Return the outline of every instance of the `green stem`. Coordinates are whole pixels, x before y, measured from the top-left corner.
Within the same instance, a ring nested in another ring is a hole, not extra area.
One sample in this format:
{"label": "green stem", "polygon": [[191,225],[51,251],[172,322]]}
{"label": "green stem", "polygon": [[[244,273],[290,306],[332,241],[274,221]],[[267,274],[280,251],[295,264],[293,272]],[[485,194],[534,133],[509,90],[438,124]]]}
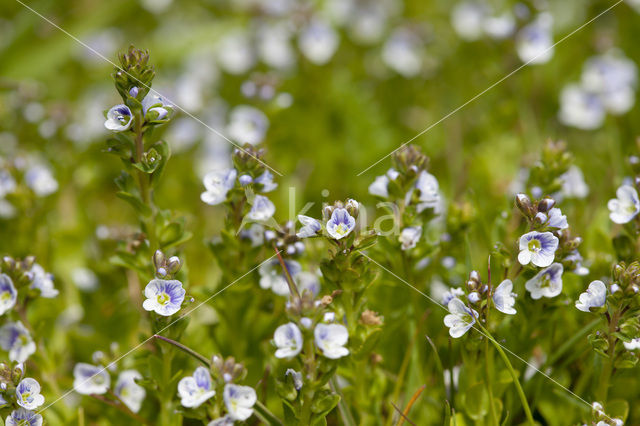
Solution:
{"label": "green stem", "polygon": [[[141,170],[137,169],[137,176],[140,193],[143,203],[151,209],[152,215],[149,219],[145,218],[141,218],[146,228],[147,237],[152,250],[155,250],[156,246],[154,210],[153,204],[151,198],[151,193],[149,185],[149,178],[147,174]],[[136,112],[134,119],[135,147],[135,159],[137,163],[141,163],[144,151],[144,135],[143,126],[144,118],[140,112]]]}
{"label": "green stem", "polygon": [[255,413],[259,417],[261,421],[269,425],[283,425],[283,422],[278,418],[261,402],[257,400],[254,406]]}
{"label": "green stem", "polygon": [[607,354],[608,356],[603,366],[600,377],[598,390],[597,394],[597,398],[602,404],[606,405],[611,376],[613,372],[613,368],[615,353],[615,347],[617,339],[613,334],[616,330],[621,314],[621,310],[616,310],[609,321],[608,342],[609,345]]}
{"label": "green stem", "polygon": [[[170,426],[175,424],[174,413],[172,401],[173,394],[173,390],[169,390],[164,385],[161,391],[161,403],[160,424],[164,426]],[[168,384],[171,380],[171,370],[173,354],[171,348],[167,348],[167,350],[163,351],[163,373],[162,384]]]}
{"label": "green stem", "polygon": [[529,424],[533,426],[535,425],[529,405],[523,390],[519,382],[517,373],[513,368],[507,356],[500,345],[493,337],[488,331],[487,329],[477,322],[476,321],[477,326],[482,330],[485,335],[492,343],[505,363],[505,365],[510,373],[515,386]]}
{"label": "green stem", "polygon": [[203,363],[208,367],[210,367],[210,363],[209,359],[188,347],[176,341],[166,337],[157,334],[153,334],[152,338],[158,339],[166,342],[178,348],[184,352],[190,355],[199,361]]}
{"label": "green stem", "polygon": [[491,368],[490,361],[489,344],[489,340],[485,338],[485,362],[486,378],[486,382],[489,399],[489,403],[491,423],[494,425],[499,425],[499,423],[495,409],[494,402],[492,385],[491,380]]}
{"label": "green stem", "polygon": [[274,242],[273,247],[283,270],[288,284],[291,295],[295,298],[300,299],[300,294],[286,265],[280,253],[281,251],[276,246]]}

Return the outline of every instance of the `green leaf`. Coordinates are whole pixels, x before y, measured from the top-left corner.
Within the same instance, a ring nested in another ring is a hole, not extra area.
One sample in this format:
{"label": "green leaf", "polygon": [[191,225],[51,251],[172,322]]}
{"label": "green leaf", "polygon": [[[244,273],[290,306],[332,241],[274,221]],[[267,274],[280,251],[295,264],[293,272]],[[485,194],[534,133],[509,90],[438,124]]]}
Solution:
{"label": "green leaf", "polygon": [[489,407],[488,408],[489,403],[488,394],[486,390],[486,385],[483,381],[472,385],[468,388],[464,394],[464,404],[465,410],[470,417],[475,420],[479,420],[485,417],[488,413]]}
{"label": "green leaf", "polygon": [[625,423],[629,413],[629,404],[626,400],[620,399],[615,399],[610,401],[606,405],[606,410],[605,410],[610,417],[622,419]]}
{"label": "green leaf", "polygon": [[138,212],[143,216],[147,217],[151,216],[152,212],[149,206],[142,202],[142,200],[136,196],[130,193],[122,191],[115,193],[118,197],[126,201]]}

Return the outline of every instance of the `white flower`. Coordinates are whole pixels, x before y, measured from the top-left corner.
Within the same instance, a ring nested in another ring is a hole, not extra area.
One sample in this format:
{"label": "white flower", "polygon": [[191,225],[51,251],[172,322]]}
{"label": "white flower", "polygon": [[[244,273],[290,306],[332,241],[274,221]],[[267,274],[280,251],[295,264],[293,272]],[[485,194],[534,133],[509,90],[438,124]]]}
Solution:
{"label": "white flower", "polygon": [[85,363],[77,363],[74,368],[74,390],[79,393],[84,395],[97,394],[104,394],[109,390],[110,384],[110,378],[109,374],[105,368]]}
{"label": "white flower", "polygon": [[309,24],[302,30],[298,40],[299,46],[302,53],[308,60],[317,65],[322,65],[328,62],[334,54],[338,46],[339,40],[338,35],[334,29],[324,21],[314,17]]}
{"label": "white flower", "polygon": [[559,263],[553,263],[552,265],[540,271],[532,278],[526,282],[525,287],[531,294],[532,299],[536,300],[542,297],[552,298],[558,295],[562,292],[562,280],[563,266]]}
{"label": "white flower", "polygon": [[305,238],[314,236],[320,231],[322,227],[321,223],[317,220],[308,216],[302,215],[298,215],[298,219],[303,226],[296,234],[298,238]]}
{"label": "white flower", "polygon": [[[261,265],[258,270],[260,277],[259,283],[261,288],[266,289],[271,289],[276,294],[282,296],[288,296],[290,292],[286,277],[278,260],[279,259],[273,259],[272,261],[266,262]],[[290,274],[294,279],[300,273],[302,269],[300,265],[297,261],[286,259],[284,262]]]}
{"label": "white flower", "polygon": [[10,171],[0,169],[0,199],[5,197],[6,195],[14,192],[16,188],[16,182],[12,175],[8,172]]}
{"label": "white flower", "polygon": [[264,193],[270,192],[278,187],[278,183],[273,182],[274,176],[269,170],[265,170],[261,175],[255,178],[254,182],[259,185],[261,185],[260,191]]}
{"label": "white flower", "polygon": [[115,387],[114,392],[130,410],[136,413],[140,410],[142,403],[146,396],[146,392],[145,388],[139,385],[136,381],[142,379],[143,377],[137,370],[124,370],[119,375]]}
{"label": "white flower", "polygon": [[464,1],[454,6],[451,18],[451,23],[456,33],[463,39],[467,41],[471,41],[478,40],[483,34],[485,18],[487,14],[487,10],[486,6],[478,2]]}
{"label": "white flower", "polygon": [[291,376],[294,386],[295,390],[299,390],[303,387],[303,382],[302,373],[301,373],[290,368],[285,371],[285,376]]}
{"label": "white flower", "polygon": [[248,229],[244,229],[240,231],[240,237],[246,239],[250,239],[252,247],[257,247],[263,245],[264,241],[264,235],[265,231],[263,226],[257,223],[253,223]]}
{"label": "white flower", "polygon": [[558,118],[563,124],[585,130],[591,130],[599,128],[603,124],[606,114],[605,108],[600,98],[597,94],[586,90],[581,86],[577,84],[569,84],[562,89],[560,96],[560,110],[558,114]]}
{"label": "white flower", "polygon": [[82,267],[74,268],[71,272],[71,276],[72,280],[75,284],[80,290],[89,292],[97,289],[99,285],[99,280],[95,273],[90,269]]}
{"label": "white flower", "polygon": [[447,309],[450,313],[444,317],[444,323],[449,329],[450,336],[454,338],[458,338],[465,334],[475,323],[478,313],[474,310],[467,308],[463,301],[457,298],[453,298],[448,302]]}
{"label": "white flower", "polygon": [[300,293],[301,294],[306,290],[310,292],[314,295],[318,294],[320,290],[320,282],[318,274],[306,271],[303,271],[296,274],[293,278]]}
{"label": "white flower", "polygon": [[493,293],[493,301],[496,308],[501,312],[512,315],[516,314],[517,312],[514,308],[516,294],[512,292],[513,286],[511,280],[507,279],[499,284],[495,289]]}
{"label": "white flower", "polygon": [[407,227],[402,230],[398,240],[401,244],[401,249],[406,250],[414,248],[420,239],[422,233],[422,229],[421,225],[416,227]]}
{"label": "white flower", "polygon": [[45,272],[43,268],[38,264],[34,263],[30,271],[32,277],[32,282],[29,289],[36,289],[40,291],[40,296],[46,298],[53,298],[60,294],[58,290],[54,288],[53,279],[53,275]]}
{"label": "white flower", "polygon": [[442,294],[441,300],[442,298],[442,304],[447,306],[452,299],[461,297],[465,294],[462,288],[458,287],[456,288],[452,288],[448,289],[447,287],[446,291]]}
{"label": "white flower", "polygon": [[269,126],[269,122],[265,114],[253,107],[245,105],[241,105],[234,108],[230,114],[230,121],[227,130],[231,139],[235,140],[243,144],[248,143],[252,145],[256,145],[263,141]]}
{"label": "white flower", "polygon": [[44,396],[40,394],[41,389],[39,384],[34,378],[23,378],[16,387],[16,402],[21,406],[29,410],[33,410],[44,404]]}
{"label": "white flower", "polygon": [[540,64],[548,62],[553,56],[554,50],[551,28],[552,18],[549,14],[541,14],[537,19],[530,24],[522,28],[518,33],[516,39],[516,49],[521,61],[527,64]]}
{"label": "white flower", "polygon": [[206,191],[201,194],[201,200],[205,203],[211,205],[216,205],[225,201],[228,191],[234,188],[237,171],[233,169],[212,171],[205,175],[203,181]]}
{"label": "white flower", "polygon": [[433,208],[437,210],[440,199],[438,180],[432,175],[425,171],[422,171],[419,175],[414,187],[419,190],[420,194],[417,209],[419,213],[428,208]]}
{"label": "white flower", "polygon": [[382,58],[386,65],[404,77],[409,78],[418,74],[422,67],[422,61],[420,49],[423,43],[414,33],[406,29],[399,28],[392,33],[383,46],[382,54]]}
{"label": "white flower", "polygon": [[157,114],[157,116],[153,117],[153,120],[162,120],[166,118],[171,110],[172,105],[162,97],[156,94],[152,93],[148,93],[142,101],[142,105],[145,118],[152,112]]}
{"label": "white flower", "polygon": [[249,418],[253,412],[253,407],[257,400],[257,396],[255,390],[251,387],[232,384],[226,384],[223,393],[223,397],[226,408],[229,415],[233,420],[243,421]]}
{"label": "white flower", "polygon": [[383,198],[387,198],[389,194],[388,195],[388,190],[389,178],[385,175],[377,176],[374,181],[368,188],[368,192],[372,195],[378,196]]}
{"label": "white flower", "polygon": [[43,426],[43,419],[41,415],[21,407],[16,410],[12,411],[10,415],[5,419],[5,426]]}
{"label": "white flower", "polygon": [[302,349],[303,339],[300,329],[292,322],[279,326],[275,331],[274,336],[274,342],[278,349],[276,350],[275,354],[276,358],[291,358],[297,356]]}
{"label": "white flower", "polygon": [[500,15],[487,17],[484,21],[484,25],[483,25],[485,33],[494,39],[499,40],[504,39],[510,36],[515,32],[516,24],[514,17],[511,13],[507,12]]}
{"label": "white flower", "polygon": [[628,342],[623,342],[624,346],[628,351],[632,351],[640,349],[640,338],[635,338]]}
{"label": "white flower", "polygon": [[640,211],[640,201],[636,189],[630,185],[622,185],[617,189],[616,194],[617,198],[609,200],[608,205],[608,209],[611,211],[609,217],[614,223],[623,224],[630,222]]}
{"label": "white flower", "polygon": [[290,41],[292,34],[292,30],[289,24],[281,21],[277,23],[263,25],[258,29],[257,40],[257,47],[258,53],[263,62],[271,67],[283,70],[288,69],[295,65],[296,59],[295,52],[291,45]]}
{"label": "white flower", "polygon": [[275,211],[275,206],[267,197],[260,195],[255,195],[252,206],[246,217],[251,220],[260,222],[265,221],[269,219],[274,215]]}
{"label": "white flower", "polygon": [[107,129],[118,132],[124,131],[128,129],[131,125],[133,121],[133,116],[131,111],[129,107],[123,104],[118,105],[114,106],[108,111],[107,115],[107,119],[104,124]]}
{"label": "white flower", "polygon": [[348,235],[355,227],[355,219],[350,215],[346,209],[342,208],[335,208],[328,223],[327,221],[326,227],[327,233],[333,238],[338,240]]}
{"label": "white flower", "polygon": [[5,274],[0,274],[0,315],[2,315],[11,309],[12,309],[16,302],[17,298],[17,292],[10,277]]}
{"label": "white flower", "polygon": [[567,198],[585,198],[589,192],[589,186],[585,183],[583,174],[580,168],[574,165],[573,165],[560,177],[563,181],[561,192],[562,195]]}
{"label": "white flower", "polygon": [[529,264],[530,262],[539,267],[548,267],[553,261],[555,256],[555,252],[558,247],[559,239],[550,232],[545,232],[541,233],[536,231],[532,231],[521,236],[519,243],[520,252],[518,256],[518,261],[523,265]]}
{"label": "white flower", "polygon": [[240,32],[232,32],[224,36],[219,42],[216,50],[218,62],[223,69],[228,73],[236,75],[245,73],[254,65],[256,58],[251,46],[251,42],[247,34]]}
{"label": "white flower", "polygon": [[591,282],[587,290],[580,295],[578,301],[576,301],[575,305],[578,310],[585,312],[590,312],[590,308],[599,308],[605,305],[606,301],[607,289],[605,284],[601,280],[596,280]]}
{"label": "white flower", "polygon": [[617,115],[627,112],[635,104],[635,88],[637,81],[637,66],[630,60],[617,51],[612,51],[603,55],[595,56],[586,61],[583,68],[582,79],[582,84],[586,89],[598,93],[601,98],[606,109],[612,114]]}
{"label": "white flower", "polygon": [[171,316],[179,311],[184,300],[186,292],[183,288],[181,282],[177,280],[152,279],[145,288],[144,294],[147,299],[143,302],[143,308],[148,311],[153,311],[162,316]]}
{"label": "white flower", "polygon": [[36,345],[31,337],[29,332],[19,320],[15,322],[9,322],[0,327],[0,346],[4,350],[9,352],[9,360],[21,363],[26,361],[28,357],[36,352]]}
{"label": "white flower", "polygon": [[314,333],[315,341],[316,345],[321,351],[324,356],[331,359],[336,359],[349,355],[349,350],[343,346],[345,346],[348,340],[348,332],[347,328],[340,324],[326,324],[320,323],[315,326]]}
{"label": "white flower", "polygon": [[560,229],[565,229],[569,227],[566,215],[563,215],[559,208],[553,207],[555,208],[550,209],[548,213],[548,220],[546,223],[547,226]]}
{"label": "white flower", "polygon": [[184,407],[193,408],[198,407],[207,400],[215,395],[215,391],[212,387],[211,377],[209,371],[204,367],[199,367],[194,371],[193,375],[182,378],[178,384],[178,393],[181,399],[181,403]]}
{"label": "white flower", "polygon": [[58,187],[58,183],[49,168],[41,164],[37,164],[28,169],[25,175],[25,181],[28,187],[30,187],[37,196],[43,197],[51,194],[57,191]]}

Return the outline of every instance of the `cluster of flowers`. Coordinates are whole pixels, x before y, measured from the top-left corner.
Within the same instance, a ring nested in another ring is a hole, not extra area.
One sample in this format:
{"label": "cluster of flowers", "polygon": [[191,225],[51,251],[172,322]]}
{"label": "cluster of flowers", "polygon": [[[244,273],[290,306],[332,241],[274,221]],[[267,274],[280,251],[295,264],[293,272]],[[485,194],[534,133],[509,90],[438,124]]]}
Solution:
{"label": "cluster of flowers", "polygon": [[499,14],[494,14],[490,5],[483,1],[462,1],[453,9],[451,19],[453,28],[460,37],[467,41],[475,41],[485,35],[495,40],[502,40],[515,37],[516,50],[521,61],[527,64],[540,64],[548,62],[553,56],[553,34],[552,30],[553,18],[549,12],[543,11],[536,11],[536,16],[532,17],[532,11],[523,3],[517,3],[512,10],[507,10]]}
{"label": "cluster of flowers", "polygon": [[601,127],[607,114],[620,115],[629,111],[635,103],[635,93],[637,81],[637,67],[634,62],[624,56],[622,52],[616,50],[612,50],[607,53],[590,58],[584,63],[580,82],[567,85],[562,91],[560,97],[560,110],[558,116],[560,121],[566,125],[586,130],[591,130]]}
{"label": "cluster of flowers", "polygon": [[[566,216],[555,205],[555,201],[548,197],[534,203],[523,193],[516,195],[516,204],[527,220],[532,230],[519,238],[519,252],[517,258],[522,267],[529,265],[539,269],[524,285],[533,300],[543,298],[553,298],[561,294],[563,285],[562,278],[565,267],[570,267],[571,271],[579,275],[586,275],[589,270],[582,265],[582,257],[577,249],[581,240],[570,235]],[[445,323],[449,328],[451,337],[461,337],[474,325],[480,314],[471,307],[476,306],[484,308],[489,304],[485,300],[490,299],[497,310],[503,313],[512,315],[516,314],[515,304],[517,295],[513,291],[513,282],[509,279],[504,279],[494,290],[488,285],[481,283],[479,275],[476,271],[472,271],[464,289],[458,287],[445,292],[442,298],[442,304],[446,306],[450,314],[445,317]],[[589,292],[584,294],[576,304],[580,309],[586,304],[600,303],[598,299],[592,299]],[[461,299],[465,296],[469,306]]]}
{"label": "cluster of flowers", "polygon": [[406,207],[413,207],[414,214],[402,221],[403,227],[399,231],[398,240],[401,250],[409,250],[415,248],[420,240],[423,233],[423,221],[418,216],[430,213],[438,215],[444,212],[444,202],[440,192],[437,178],[425,170],[427,161],[426,157],[413,147],[413,145],[398,151],[393,158],[397,168],[391,168],[383,175],[377,176],[368,189],[369,193],[393,204],[392,210],[404,205],[403,211],[407,212]]}
{"label": "cluster of flowers", "polygon": [[[332,322],[335,320],[335,313],[329,312],[324,315],[323,322],[316,324],[313,330],[314,341],[316,346],[326,358],[333,359],[337,359],[348,355],[349,351],[345,346],[348,340],[348,330],[344,325]],[[273,342],[277,348],[275,355],[278,358],[291,358],[296,356],[302,351],[303,345],[303,335],[299,327],[294,322],[290,322],[280,326],[275,330]],[[306,317],[300,318],[300,323],[305,330],[313,328],[313,320]]]}
{"label": "cluster of flowers", "polygon": [[197,367],[192,375],[182,378],[178,384],[178,393],[183,407],[190,408],[197,408],[211,400],[217,393],[215,388],[222,388],[223,402],[227,413],[209,422],[208,426],[232,425],[236,421],[246,421],[253,413],[253,407],[257,401],[256,391],[251,387],[232,383],[241,379],[246,373],[242,365],[236,363],[232,357],[225,360],[218,356],[214,356],[212,360],[213,369],[216,373],[216,382],[212,380],[210,371],[204,367]]}
{"label": "cluster of flowers", "polygon": [[[149,92],[141,101],[141,106],[145,122],[150,123],[158,124],[166,122],[170,116],[170,114],[173,110],[171,104],[158,95]],[[121,103],[110,108],[106,113],[106,119],[104,126],[109,130],[116,132],[122,132],[130,129],[134,122],[134,115],[129,106]],[[132,87],[129,91],[130,99],[137,100],[142,91],[137,87]]]}
{"label": "cluster of flowers", "polygon": [[56,297],[59,293],[53,283],[53,275],[47,272],[38,264],[33,257],[28,257],[23,260],[18,260],[7,256],[2,259],[2,272],[0,276],[0,313],[5,319],[4,323],[0,328],[0,347],[9,354],[9,359],[14,362],[23,363],[36,351],[36,345],[27,327],[19,320],[12,320],[11,317],[15,307],[19,304],[24,309],[29,301],[37,297],[50,298]]}
{"label": "cluster of flowers", "polygon": [[[137,382],[144,378],[141,373],[134,369],[128,369],[119,372],[114,388],[111,390],[111,378],[110,371],[114,369],[114,364],[110,364],[106,366],[83,363],[77,363],[74,368],[74,390],[80,394],[85,395],[103,395],[108,393],[114,396],[134,413],[138,413],[146,396],[146,389]],[[94,361],[101,361],[103,358],[103,353],[99,352],[94,354]]]}
{"label": "cluster of flowers", "polygon": [[27,424],[31,426],[40,426],[44,423],[42,416],[34,411],[45,403],[45,399],[41,392],[41,386],[37,380],[29,377],[24,377],[24,364],[19,363],[12,368],[4,364],[0,364],[0,406],[15,408],[5,420],[5,425],[12,426]]}
{"label": "cluster of flowers", "polygon": [[4,318],[4,323],[0,328],[0,347],[7,352],[9,360],[15,363],[13,368],[4,364],[0,365],[0,406],[13,405],[14,401],[11,396],[15,394],[15,402],[18,406],[4,422],[8,425],[17,425],[26,422],[31,425],[41,425],[43,421],[42,416],[32,411],[44,404],[44,396],[40,394],[41,388],[37,380],[32,378],[24,377],[24,364],[30,356],[36,352],[36,345],[28,328],[19,320],[11,319],[17,309],[24,310],[29,301],[38,297],[53,298],[58,295],[58,290],[54,287],[52,275],[48,273],[31,257],[20,260],[6,256],[2,260],[2,272],[0,276],[0,313]]}

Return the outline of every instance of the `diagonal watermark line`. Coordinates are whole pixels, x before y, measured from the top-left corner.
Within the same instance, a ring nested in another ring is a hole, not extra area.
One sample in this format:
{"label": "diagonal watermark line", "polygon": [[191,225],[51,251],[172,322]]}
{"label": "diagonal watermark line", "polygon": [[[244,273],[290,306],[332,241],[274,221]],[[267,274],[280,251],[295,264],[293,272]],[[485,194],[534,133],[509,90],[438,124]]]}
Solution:
{"label": "diagonal watermark line", "polygon": [[14,0],[30,11],[60,31],[105,61],[109,63],[126,74],[133,79],[139,82],[141,86],[147,88],[151,92],[165,99],[178,109],[191,118],[195,120],[209,130],[224,139],[239,150],[250,156],[279,176],[283,176],[284,175],[267,164],[262,160],[247,151],[238,144],[220,132],[210,126],[200,119],[177,104],[167,97],[163,95],[156,90],[145,84],[120,67],[112,61],[107,58],[99,52],[70,33],[20,0]]}
{"label": "diagonal watermark line", "polygon": [[[534,369],[555,384],[576,398],[590,407],[592,406],[589,402],[584,399],[563,385],[547,374],[542,371],[506,347],[495,340],[496,343],[504,350],[528,366]],[[396,278],[417,292],[449,313],[451,313],[446,306],[443,305],[411,284],[367,255],[363,253],[362,254],[382,269]],[[488,339],[490,339],[490,337],[477,327],[473,326],[473,329],[477,331]]]}
{"label": "diagonal watermark line", "polygon": [[278,255],[282,251],[280,250],[232,282],[206,299],[184,314],[177,318],[167,325],[119,357],[107,365],[100,371],[73,388],[67,391],[59,397],[41,409],[36,412],[40,414],[47,409],[75,391],[76,387],[81,386],[89,382],[95,375],[100,374],[112,367],[116,366],[118,362],[146,344],[154,338],[154,335],[159,335],[173,325],[186,317],[224,291]]}
{"label": "diagonal watermark line", "polygon": [[624,1],[625,0],[618,0],[617,2],[574,30],[540,53],[518,67],[485,89],[432,124],[427,127],[416,135],[399,146],[356,175],[360,176],[402,148],[427,132],[456,113],[488,92],[503,82],[540,57],[544,55],[555,47],[569,38],[602,16]]}

